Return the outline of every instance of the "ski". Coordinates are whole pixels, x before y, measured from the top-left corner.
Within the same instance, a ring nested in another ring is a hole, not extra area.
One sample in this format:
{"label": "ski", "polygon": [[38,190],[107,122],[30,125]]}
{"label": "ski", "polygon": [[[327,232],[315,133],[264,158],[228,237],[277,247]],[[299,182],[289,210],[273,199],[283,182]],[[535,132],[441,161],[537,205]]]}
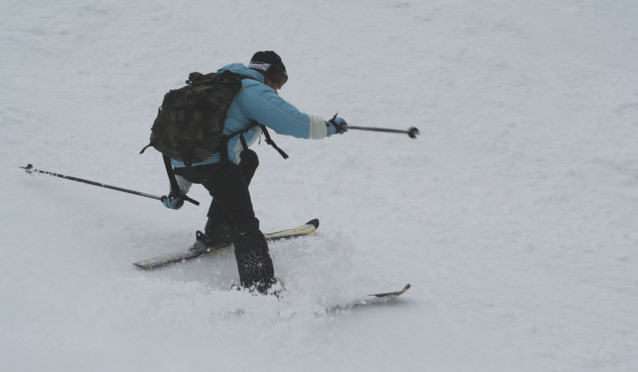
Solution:
{"label": "ski", "polygon": [[394,292],[393,292],[374,294],[369,295],[370,297],[383,298],[394,298],[399,296],[406,292],[412,286],[408,283],[402,290]]}
{"label": "ski", "polygon": [[[199,239],[191,248],[186,251],[174,254],[171,254],[133,263],[136,266],[142,269],[149,270],[196,258],[201,256],[215,253],[231,247],[232,244],[215,247],[206,247]],[[265,235],[266,240],[271,241],[311,234],[317,230],[319,223],[319,219],[314,219],[298,227],[271,233]]]}
{"label": "ski", "polygon": [[347,312],[356,309],[373,305],[384,304],[396,299],[412,287],[408,283],[404,288],[398,291],[392,292],[381,293],[373,294],[368,295],[369,299],[360,299],[352,301],[345,303],[334,305],[326,308],[326,313],[332,314],[336,313]]}

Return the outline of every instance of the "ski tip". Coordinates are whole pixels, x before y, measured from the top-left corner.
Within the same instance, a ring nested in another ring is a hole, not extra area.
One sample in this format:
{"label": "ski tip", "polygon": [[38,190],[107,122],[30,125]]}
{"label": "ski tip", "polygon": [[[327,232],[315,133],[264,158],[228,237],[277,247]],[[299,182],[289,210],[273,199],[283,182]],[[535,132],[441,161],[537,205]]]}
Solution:
{"label": "ski tip", "polygon": [[385,297],[392,298],[397,297],[401,295],[411,288],[411,284],[407,284],[402,290],[394,292],[382,293],[369,295],[369,296],[380,297]]}
{"label": "ski tip", "polygon": [[132,264],[137,267],[137,268],[145,271],[149,271],[162,266],[162,264],[153,263],[148,261],[139,261],[141,262],[136,262]]}
{"label": "ski tip", "polygon": [[305,224],[312,225],[316,228],[320,227],[319,226],[319,219],[314,219],[309,221]]}
{"label": "ski tip", "polygon": [[137,267],[139,269],[146,271],[150,271],[159,267],[161,267],[167,265],[165,262],[154,262],[157,260],[148,260],[144,261],[134,262],[133,265]]}

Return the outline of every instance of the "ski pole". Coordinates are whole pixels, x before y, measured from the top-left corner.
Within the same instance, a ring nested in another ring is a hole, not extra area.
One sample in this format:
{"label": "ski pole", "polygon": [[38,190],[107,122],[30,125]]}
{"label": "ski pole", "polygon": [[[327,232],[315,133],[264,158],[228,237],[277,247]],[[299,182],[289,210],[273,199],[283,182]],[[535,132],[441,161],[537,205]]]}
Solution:
{"label": "ski pole", "polygon": [[348,125],[344,125],[345,128],[349,130],[351,129],[358,130],[373,131],[377,132],[400,133],[407,134],[411,138],[416,139],[418,134],[420,134],[419,130],[415,127],[411,127],[407,130],[401,130],[385,128],[367,127],[352,126]]}
{"label": "ski pole", "polygon": [[[27,174],[31,174],[34,172],[45,174],[74,181],[114,190],[132,194],[162,201],[166,200],[169,197],[165,196],[157,196],[137,191],[122,188],[92,181],[70,176],[63,175],[51,172],[35,169],[33,168],[32,164],[29,164],[25,167],[20,166],[21,169],[25,169]],[[200,203],[190,198],[186,197],[185,201],[187,200],[196,205]]]}

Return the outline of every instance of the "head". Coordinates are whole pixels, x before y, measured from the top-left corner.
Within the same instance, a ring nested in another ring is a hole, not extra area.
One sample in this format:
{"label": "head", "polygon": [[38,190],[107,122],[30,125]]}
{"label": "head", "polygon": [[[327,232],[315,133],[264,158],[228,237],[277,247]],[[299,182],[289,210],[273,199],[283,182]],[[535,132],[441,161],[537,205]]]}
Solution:
{"label": "head", "polygon": [[282,61],[279,55],[278,55],[273,51],[259,51],[253,55],[253,56],[248,67],[257,71],[264,75],[265,84],[276,90],[281,89],[288,79],[285,66]]}

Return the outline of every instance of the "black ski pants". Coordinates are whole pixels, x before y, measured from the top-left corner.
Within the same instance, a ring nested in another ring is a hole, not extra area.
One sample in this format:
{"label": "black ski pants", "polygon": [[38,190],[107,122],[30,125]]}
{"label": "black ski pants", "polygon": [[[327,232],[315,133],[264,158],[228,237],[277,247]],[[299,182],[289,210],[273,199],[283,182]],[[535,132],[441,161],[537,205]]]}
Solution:
{"label": "black ski pants", "polygon": [[228,161],[223,164],[219,163],[175,169],[175,174],[179,175],[193,183],[202,184],[208,191],[213,198],[208,213],[209,220],[208,224],[228,224],[230,228],[230,235],[235,248],[235,252],[241,284],[245,287],[255,287],[260,291],[268,288],[274,279],[274,270],[267,243],[263,234],[259,228],[259,221],[255,216],[249,190],[250,183],[259,163],[257,154],[251,150],[246,150],[241,153],[241,161],[238,165]]}

